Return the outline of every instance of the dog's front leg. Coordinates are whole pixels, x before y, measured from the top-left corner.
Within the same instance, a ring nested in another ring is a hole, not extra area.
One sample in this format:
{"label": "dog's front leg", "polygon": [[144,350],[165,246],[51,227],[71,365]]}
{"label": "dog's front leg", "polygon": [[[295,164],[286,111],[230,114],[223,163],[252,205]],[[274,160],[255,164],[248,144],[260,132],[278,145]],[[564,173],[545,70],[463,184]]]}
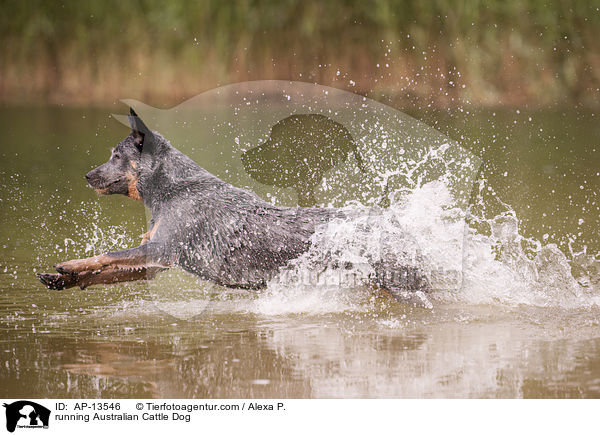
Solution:
{"label": "dog's front leg", "polygon": [[159,259],[158,246],[154,243],[148,243],[135,248],[103,254],[91,258],[73,260],[58,264],[56,268],[59,273],[55,274],[42,273],[37,276],[47,288],[58,290],[78,286],[82,288],[97,284],[108,284],[153,278],[159,271],[164,270],[170,266],[166,261]]}
{"label": "dog's front leg", "polygon": [[134,269],[110,269],[99,271],[87,271],[76,274],[66,274],[54,273],[55,274],[44,273],[36,274],[40,280],[47,288],[55,290],[61,290],[77,286],[83,289],[89,286],[100,284],[110,284],[141,280],[149,280],[154,278],[158,272],[166,270],[166,267],[147,267]]}
{"label": "dog's front leg", "polygon": [[157,259],[153,254],[156,250],[153,243],[148,243],[134,248],[109,253],[83,259],[76,259],[61,263],[56,266],[56,270],[61,274],[72,275],[90,271],[91,272],[97,272],[109,269],[131,269],[155,266],[160,267],[169,267],[166,263]]}

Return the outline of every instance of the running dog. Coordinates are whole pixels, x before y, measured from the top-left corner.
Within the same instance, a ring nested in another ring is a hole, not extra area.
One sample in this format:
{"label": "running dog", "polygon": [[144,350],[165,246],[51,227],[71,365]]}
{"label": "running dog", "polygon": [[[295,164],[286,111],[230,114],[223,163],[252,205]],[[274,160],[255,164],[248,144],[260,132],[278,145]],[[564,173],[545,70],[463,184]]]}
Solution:
{"label": "running dog", "polygon": [[[157,273],[170,267],[177,266],[203,279],[225,287],[253,289],[261,289],[283,267],[309,249],[313,233],[332,219],[345,217],[344,210],[329,208],[279,207],[266,202],[250,191],[234,187],[208,172],[175,148],[160,134],[149,129],[131,108],[128,117],[132,132],[113,149],[110,160],[86,174],[87,183],[101,195],[122,194],[145,204],[152,214],[150,230],[146,233],[140,246],[83,259],[70,260],[56,265],[56,273],[41,273],[37,276],[47,288],[57,290],[78,286],[83,289],[89,286],[153,278]],[[427,291],[429,287],[427,279],[417,267],[399,264],[392,259],[373,265],[376,274],[369,281],[402,300],[407,300],[407,296]],[[403,272],[390,274],[390,270]],[[385,279],[394,275],[394,280]]]}

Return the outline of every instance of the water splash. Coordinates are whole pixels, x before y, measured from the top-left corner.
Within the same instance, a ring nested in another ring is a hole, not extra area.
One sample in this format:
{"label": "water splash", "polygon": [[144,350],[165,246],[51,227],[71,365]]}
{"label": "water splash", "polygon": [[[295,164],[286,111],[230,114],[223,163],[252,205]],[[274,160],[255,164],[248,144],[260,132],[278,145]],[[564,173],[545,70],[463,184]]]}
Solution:
{"label": "water splash", "polygon": [[111,223],[107,213],[98,201],[83,201],[77,204],[69,204],[69,208],[55,209],[56,215],[42,212],[41,210],[54,209],[45,202],[38,205],[40,220],[39,226],[44,232],[34,234],[35,243],[33,248],[34,256],[34,266],[42,270],[47,267],[50,260],[56,258],[68,259],[89,257],[103,253],[129,248],[139,243],[131,234],[129,230],[130,223],[126,221],[120,224]]}
{"label": "water splash", "polygon": [[[566,255],[553,244],[546,244],[524,237],[520,232],[518,219],[511,210],[488,219],[480,218],[476,220],[479,228],[484,221],[491,231],[487,234],[470,223],[468,212],[457,207],[446,183],[439,180],[426,183],[393,202],[388,209],[376,210],[366,207],[354,207],[354,216],[346,220],[336,219],[313,236],[311,249],[295,261],[290,273],[281,275],[269,283],[268,291],[256,303],[256,310],[265,313],[344,311],[368,302],[365,285],[373,271],[370,264],[390,254],[400,258],[410,258],[405,254],[417,252],[420,267],[426,272],[432,287],[428,297],[436,304],[460,303],[475,304],[527,305],[545,307],[579,308],[600,305],[600,288],[590,284],[585,286],[573,276],[571,264]],[[351,264],[343,274],[338,269],[323,268],[324,264]],[[588,277],[588,283],[598,278]]]}

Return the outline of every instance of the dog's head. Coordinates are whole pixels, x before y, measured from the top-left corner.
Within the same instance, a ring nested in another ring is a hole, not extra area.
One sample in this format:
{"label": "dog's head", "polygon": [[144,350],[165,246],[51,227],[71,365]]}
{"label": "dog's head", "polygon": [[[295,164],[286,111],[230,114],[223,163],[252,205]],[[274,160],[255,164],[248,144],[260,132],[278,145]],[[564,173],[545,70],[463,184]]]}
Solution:
{"label": "dog's head", "polygon": [[149,152],[148,148],[152,147],[155,141],[154,135],[132,109],[130,109],[129,122],[132,130],[131,134],[122,140],[112,151],[111,157],[107,162],[87,173],[86,178],[89,185],[102,195],[117,194],[123,194],[137,200],[142,200],[137,185],[143,152]]}

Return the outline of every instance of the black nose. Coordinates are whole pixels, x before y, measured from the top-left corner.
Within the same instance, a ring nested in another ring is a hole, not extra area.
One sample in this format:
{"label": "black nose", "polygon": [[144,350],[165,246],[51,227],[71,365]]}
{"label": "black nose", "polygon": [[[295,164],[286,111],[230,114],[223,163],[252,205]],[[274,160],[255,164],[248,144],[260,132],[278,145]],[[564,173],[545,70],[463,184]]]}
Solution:
{"label": "black nose", "polygon": [[90,174],[91,173],[87,173],[85,176],[86,180],[87,180],[89,181],[91,177]]}

